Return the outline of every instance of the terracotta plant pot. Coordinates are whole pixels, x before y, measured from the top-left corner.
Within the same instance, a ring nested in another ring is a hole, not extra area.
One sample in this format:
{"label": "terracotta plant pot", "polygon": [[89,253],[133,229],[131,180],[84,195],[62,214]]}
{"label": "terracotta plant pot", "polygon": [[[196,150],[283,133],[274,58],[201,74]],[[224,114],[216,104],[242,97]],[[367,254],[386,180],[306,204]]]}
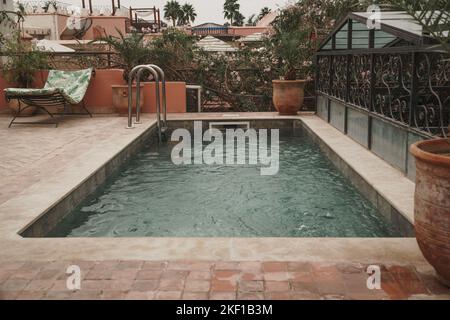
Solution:
{"label": "terracotta plant pot", "polygon": [[416,236],[420,249],[427,260],[435,269],[439,278],[445,285],[450,286],[450,139],[438,139],[419,142],[411,146],[411,153],[416,157],[416,180],[415,203],[415,228]]}
{"label": "terracotta plant pot", "polygon": [[[129,94],[127,85],[112,85],[113,101],[113,105],[117,113],[122,116],[128,115],[128,96]],[[133,98],[132,96],[133,115],[136,111],[136,96],[137,98],[136,92],[137,87],[134,85],[132,89]],[[143,84],[140,87],[140,104],[141,112],[144,105],[144,95]]]}
{"label": "terracotta plant pot", "polygon": [[306,80],[294,80],[290,81],[286,80],[273,80],[273,102],[276,109],[280,115],[296,115],[298,111],[302,108],[304,100],[304,89]]}
{"label": "terracotta plant pot", "polygon": [[[28,117],[32,116],[36,113],[37,109],[36,107],[27,107],[27,105],[22,102],[20,102],[20,109],[22,109],[21,113],[20,113],[19,117]],[[19,101],[15,99],[13,99],[9,101],[8,104],[9,109],[11,109],[14,115],[18,113],[19,109]]]}

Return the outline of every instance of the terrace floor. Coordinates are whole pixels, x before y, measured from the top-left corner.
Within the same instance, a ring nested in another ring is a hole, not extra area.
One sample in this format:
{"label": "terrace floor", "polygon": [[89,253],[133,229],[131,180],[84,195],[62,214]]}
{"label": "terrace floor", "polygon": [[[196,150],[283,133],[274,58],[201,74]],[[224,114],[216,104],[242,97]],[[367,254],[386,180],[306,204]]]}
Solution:
{"label": "terrace floor", "polygon": [[[8,117],[0,117],[0,229],[0,299],[58,299],[62,298],[85,299],[180,299],[421,299],[450,299],[450,290],[437,283],[432,268],[424,260],[413,238],[393,239],[189,239],[63,239],[23,238],[16,234],[47,208],[51,203],[69,192],[74,186],[155,123],[155,116],[145,115],[144,124],[133,130],[125,129],[127,119],[116,117],[75,118],[66,120],[57,128],[50,126],[16,126],[7,130]],[[66,288],[66,267],[73,264],[81,266],[82,276],[81,290],[72,292]],[[381,266],[382,290],[368,290],[366,268],[372,264]],[[298,117],[314,123],[330,134],[334,139],[351,140],[311,114]],[[272,112],[240,115],[256,119],[283,119]],[[234,115],[196,115],[197,119],[228,118]],[[169,115],[169,119],[189,119],[192,115]],[[411,203],[409,194],[404,202],[405,210],[410,210]]]}

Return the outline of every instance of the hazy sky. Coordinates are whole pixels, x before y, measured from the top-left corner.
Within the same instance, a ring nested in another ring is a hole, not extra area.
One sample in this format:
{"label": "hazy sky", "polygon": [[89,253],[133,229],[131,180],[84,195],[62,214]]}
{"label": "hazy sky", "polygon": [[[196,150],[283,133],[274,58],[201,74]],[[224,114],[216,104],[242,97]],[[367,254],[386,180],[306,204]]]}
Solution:
{"label": "hazy sky", "polygon": [[[216,22],[221,23],[225,22],[223,15],[223,6],[224,0],[177,0],[182,4],[189,2],[194,6],[198,15],[194,25],[206,22]],[[292,2],[292,0],[239,0],[241,7],[241,11],[247,18],[254,13],[259,13],[260,9],[266,6],[270,8],[275,9],[287,3]],[[160,8],[163,12],[163,8],[167,1],[168,0],[121,0],[121,4],[124,6],[141,7],[151,7],[155,6]],[[107,5],[111,5],[111,0],[92,0],[92,4]],[[81,0],[61,0],[61,2],[75,4],[81,6]]]}

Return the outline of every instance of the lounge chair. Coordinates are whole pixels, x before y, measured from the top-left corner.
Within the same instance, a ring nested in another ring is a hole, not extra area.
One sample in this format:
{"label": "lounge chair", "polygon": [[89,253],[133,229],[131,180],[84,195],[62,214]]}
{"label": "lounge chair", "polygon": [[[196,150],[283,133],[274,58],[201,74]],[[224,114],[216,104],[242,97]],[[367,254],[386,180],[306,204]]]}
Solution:
{"label": "lounge chair", "polygon": [[[89,85],[93,70],[94,69],[90,68],[85,70],[73,71],[50,70],[45,86],[41,89],[34,89],[12,88],[5,89],[5,96],[7,100],[17,99],[19,102],[19,109],[10,123],[9,128],[13,124],[55,124],[56,128],[58,125],[58,119],[53,115],[70,115],[79,114],[92,116],[85,104],[83,100]],[[50,117],[50,121],[42,122],[18,122],[14,120],[26,109],[31,107],[36,107],[47,113]],[[86,113],[68,113],[69,106],[78,105],[79,103]],[[48,109],[50,107],[63,107],[63,113],[55,113]],[[25,104],[25,107],[21,107],[21,103]]]}

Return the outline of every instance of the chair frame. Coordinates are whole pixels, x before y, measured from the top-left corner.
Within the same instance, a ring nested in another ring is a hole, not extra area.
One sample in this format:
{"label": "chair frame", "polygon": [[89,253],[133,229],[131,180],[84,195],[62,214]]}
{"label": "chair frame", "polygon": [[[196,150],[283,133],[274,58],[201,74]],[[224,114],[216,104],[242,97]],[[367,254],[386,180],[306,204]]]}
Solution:
{"label": "chair frame", "polygon": [[[80,104],[81,107],[85,112],[76,113],[68,112],[68,106],[77,106],[68,102],[62,94],[58,93],[53,94],[43,95],[30,96],[32,95],[22,95],[6,96],[7,101],[16,99],[19,103],[19,108],[10,123],[8,127],[9,128],[14,124],[35,124],[39,125],[44,124],[54,124],[57,128],[59,122],[64,116],[71,115],[88,115],[92,118],[92,114],[87,108],[85,104],[84,99]],[[16,121],[22,112],[31,107],[35,107],[42,110],[50,116],[50,121],[33,122],[27,121]],[[51,112],[48,108],[50,107],[61,107],[65,108],[63,112]],[[55,115],[60,115],[62,116],[56,119]],[[21,104],[25,104],[24,108]]]}

